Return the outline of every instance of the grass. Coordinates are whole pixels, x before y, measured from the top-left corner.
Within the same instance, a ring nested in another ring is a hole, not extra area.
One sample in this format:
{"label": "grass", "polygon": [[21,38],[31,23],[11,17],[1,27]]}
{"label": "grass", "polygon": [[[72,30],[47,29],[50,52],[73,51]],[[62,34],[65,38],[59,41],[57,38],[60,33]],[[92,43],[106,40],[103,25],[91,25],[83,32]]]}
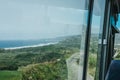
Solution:
{"label": "grass", "polygon": [[90,53],[89,58],[89,69],[88,70],[90,75],[94,77],[95,77],[96,68],[97,58],[97,54]]}
{"label": "grass", "polygon": [[0,80],[21,80],[22,77],[21,72],[15,71],[0,71]]}

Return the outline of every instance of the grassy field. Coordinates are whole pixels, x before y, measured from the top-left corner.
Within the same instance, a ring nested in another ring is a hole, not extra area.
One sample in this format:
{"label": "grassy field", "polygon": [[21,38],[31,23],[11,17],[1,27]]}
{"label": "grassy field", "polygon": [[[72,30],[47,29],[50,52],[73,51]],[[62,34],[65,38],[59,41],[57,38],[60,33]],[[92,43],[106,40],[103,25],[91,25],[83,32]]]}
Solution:
{"label": "grassy field", "polygon": [[21,80],[22,75],[21,74],[20,72],[16,71],[0,71],[0,80]]}

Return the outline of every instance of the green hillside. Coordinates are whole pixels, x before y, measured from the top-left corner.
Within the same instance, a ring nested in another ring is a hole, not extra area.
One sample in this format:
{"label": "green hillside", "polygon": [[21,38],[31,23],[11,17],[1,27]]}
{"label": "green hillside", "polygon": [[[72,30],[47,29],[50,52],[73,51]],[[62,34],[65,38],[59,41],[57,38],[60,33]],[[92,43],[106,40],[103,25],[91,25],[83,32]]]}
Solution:
{"label": "green hillside", "polygon": [[[79,52],[81,39],[79,35],[78,36],[74,36],[66,37],[67,38],[63,40],[56,44],[49,45],[45,46],[30,48],[25,48],[12,50],[8,50],[0,49],[0,70],[4,72],[5,71],[6,71],[7,69],[8,73],[6,72],[5,72],[7,75],[10,74],[9,76],[16,78],[17,75],[21,76],[22,74],[22,77],[17,77],[20,78],[22,80],[67,80],[68,77],[67,76],[68,74],[66,60],[68,58],[75,53]],[[95,58],[94,55],[93,56],[90,61],[90,66],[95,67],[95,64],[93,60]],[[90,47],[92,48],[90,49],[93,54],[97,52],[96,51],[94,48],[98,45],[94,45]],[[4,79],[1,78],[3,77],[0,77],[0,80],[11,80],[9,79],[10,78],[6,79],[7,77]],[[12,72],[12,74],[10,73],[8,72],[10,71],[16,71],[16,72]],[[90,44],[94,44],[96,39]],[[17,70],[18,71],[22,72],[21,73],[17,73]],[[15,80],[20,80],[18,79],[12,79]],[[16,73],[16,75],[13,74]],[[1,74],[0,75],[1,76],[2,76]]]}
{"label": "green hillside", "polygon": [[21,80],[22,78],[21,72],[15,71],[0,71],[0,80]]}

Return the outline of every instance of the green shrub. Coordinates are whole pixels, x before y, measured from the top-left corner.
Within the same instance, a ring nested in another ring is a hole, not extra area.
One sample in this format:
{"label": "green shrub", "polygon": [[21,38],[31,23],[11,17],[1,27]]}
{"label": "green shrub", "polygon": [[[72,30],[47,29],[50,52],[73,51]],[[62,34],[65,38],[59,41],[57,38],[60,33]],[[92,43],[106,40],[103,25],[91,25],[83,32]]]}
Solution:
{"label": "green shrub", "polygon": [[18,70],[22,71],[22,80],[63,80],[67,79],[67,68],[65,60],[59,60],[61,61],[48,62],[36,64],[29,65]]}

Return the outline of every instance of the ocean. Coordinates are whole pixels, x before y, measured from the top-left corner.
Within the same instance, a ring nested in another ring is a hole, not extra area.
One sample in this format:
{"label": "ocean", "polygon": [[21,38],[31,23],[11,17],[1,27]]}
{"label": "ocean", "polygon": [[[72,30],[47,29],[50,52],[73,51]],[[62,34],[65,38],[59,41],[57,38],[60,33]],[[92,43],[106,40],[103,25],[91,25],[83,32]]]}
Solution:
{"label": "ocean", "polygon": [[3,40],[5,41],[0,41],[0,48],[9,49],[15,49],[20,48],[33,47],[41,46],[53,44],[57,43],[59,41],[53,40]]}

